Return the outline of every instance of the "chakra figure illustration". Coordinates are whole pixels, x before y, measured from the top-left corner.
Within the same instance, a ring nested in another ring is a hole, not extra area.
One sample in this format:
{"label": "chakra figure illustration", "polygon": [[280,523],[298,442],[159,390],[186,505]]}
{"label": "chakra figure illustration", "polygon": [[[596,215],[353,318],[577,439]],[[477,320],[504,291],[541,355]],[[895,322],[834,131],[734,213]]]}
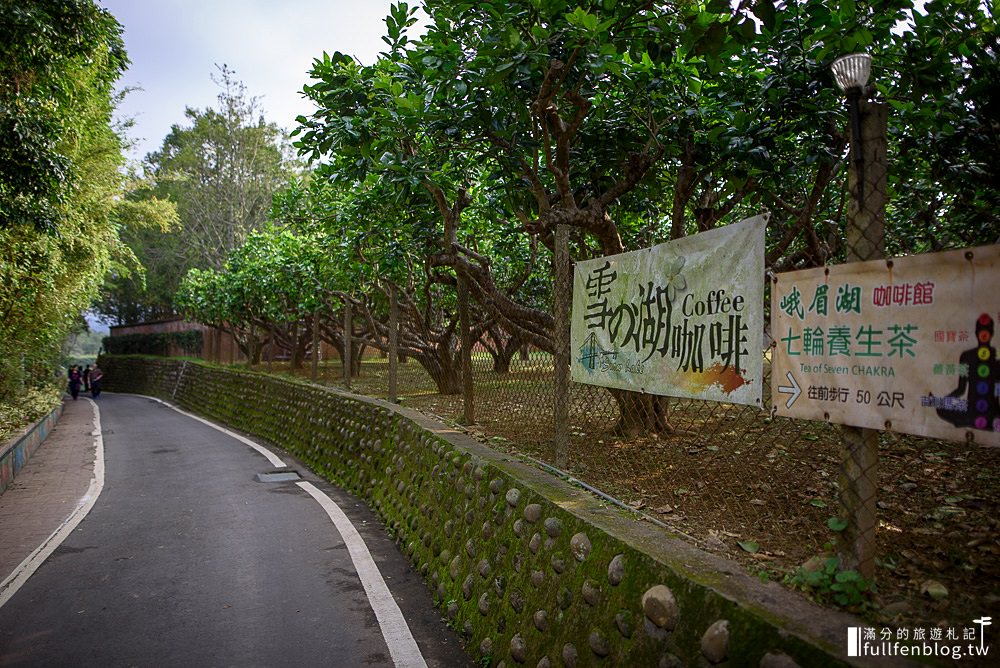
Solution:
{"label": "chakra figure illustration", "polygon": [[1000,362],[998,362],[996,348],[993,344],[994,322],[988,313],[982,313],[975,322],[976,347],[963,352],[960,357],[960,365],[968,372],[959,377],[959,387],[947,396],[957,398],[964,396],[964,400],[956,401],[951,408],[937,408],[938,416],[958,427],[971,427],[978,430],[1000,431]]}

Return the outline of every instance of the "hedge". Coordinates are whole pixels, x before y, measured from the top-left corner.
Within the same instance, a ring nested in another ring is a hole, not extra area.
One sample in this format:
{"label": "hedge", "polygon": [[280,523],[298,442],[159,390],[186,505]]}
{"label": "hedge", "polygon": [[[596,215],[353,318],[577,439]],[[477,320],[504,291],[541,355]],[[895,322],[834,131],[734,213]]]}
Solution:
{"label": "hedge", "polygon": [[180,332],[140,333],[103,337],[102,342],[104,351],[109,354],[118,355],[138,354],[168,356],[169,346],[173,344],[188,354],[201,354],[203,347],[203,335],[201,330],[188,330]]}

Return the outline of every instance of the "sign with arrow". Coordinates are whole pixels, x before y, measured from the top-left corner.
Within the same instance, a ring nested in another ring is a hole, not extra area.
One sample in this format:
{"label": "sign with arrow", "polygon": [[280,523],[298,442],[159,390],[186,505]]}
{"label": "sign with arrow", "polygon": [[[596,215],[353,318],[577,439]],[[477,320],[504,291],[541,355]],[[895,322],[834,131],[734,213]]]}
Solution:
{"label": "sign with arrow", "polygon": [[794,403],[801,393],[801,388],[795,379],[791,371],[786,373],[786,377],[789,383],[789,386],[778,386],[777,391],[782,394],[786,394],[790,395],[785,404],[786,408],[791,408]]}
{"label": "sign with arrow", "polygon": [[1000,446],[1000,364],[995,336],[1000,318],[1000,245],[825,267],[778,274],[772,278],[771,311],[773,406],[778,415]]}

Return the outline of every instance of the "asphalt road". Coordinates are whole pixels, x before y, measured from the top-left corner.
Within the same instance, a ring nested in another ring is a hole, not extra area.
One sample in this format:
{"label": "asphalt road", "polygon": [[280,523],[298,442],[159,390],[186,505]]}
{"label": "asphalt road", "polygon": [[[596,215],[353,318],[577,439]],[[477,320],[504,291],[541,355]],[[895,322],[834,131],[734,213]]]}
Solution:
{"label": "asphalt road", "polygon": [[388,647],[402,633],[377,616],[351,555],[359,549],[335,527],[327,510],[297,482],[258,482],[254,476],[274,470],[274,464],[246,444],[147,398],[104,394],[100,400],[106,469],[104,489],[92,511],[0,611],[0,666],[379,666],[408,665],[451,666],[472,665],[456,638],[433,608],[430,595],[366,505],[317,478],[280,450],[275,453],[337,504],[360,534],[420,651],[408,651],[405,644]]}

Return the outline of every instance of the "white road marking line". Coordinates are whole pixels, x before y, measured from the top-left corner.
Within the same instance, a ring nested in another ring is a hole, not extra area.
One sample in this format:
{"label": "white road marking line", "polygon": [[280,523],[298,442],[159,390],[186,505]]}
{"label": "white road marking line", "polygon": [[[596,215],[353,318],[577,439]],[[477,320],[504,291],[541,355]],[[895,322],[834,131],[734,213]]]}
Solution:
{"label": "white road marking line", "polygon": [[394,663],[398,668],[426,668],[426,664],[403,616],[386,584],[363,539],[341,508],[330,498],[309,482],[295,483],[312,496],[325,510],[344,540],[377,619]]}
{"label": "white road marking line", "polygon": [[[320,504],[344,540],[378,622],[396,668],[428,668],[426,663],[402,613],[388,588],[363,539],[350,520],[338,505],[325,494],[309,482],[304,481],[296,483]],[[242,436],[157,398],[144,395],[132,395],[149,398],[222,432],[248,445],[266,457],[277,468],[285,467],[284,462],[264,447]]]}
{"label": "white road marking line", "polygon": [[82,397],[92,405],[94,417],[94,433],[96,450],[94,464],[94,475],[87,491],[71,514],[32,553],[28,555],[0,585],[0,607],[10,600],[47,558],[53,553],[81,522],[95,505],[103,489],[105,482],[105,469],[103,437],[101,427],[100,412],[97,403],[86,397]]}
{"label": "white road marking line", "polygon": [[266,457],[271,464],[277,468],[282,468],[287,465],[277,456],[262,446],[236,433],[191,413],[185,411],[169,403],[157,398],[144,395],[134,394],[130,396],[136,396],[151,399],[188,417],[214,428],[247,445]]}

